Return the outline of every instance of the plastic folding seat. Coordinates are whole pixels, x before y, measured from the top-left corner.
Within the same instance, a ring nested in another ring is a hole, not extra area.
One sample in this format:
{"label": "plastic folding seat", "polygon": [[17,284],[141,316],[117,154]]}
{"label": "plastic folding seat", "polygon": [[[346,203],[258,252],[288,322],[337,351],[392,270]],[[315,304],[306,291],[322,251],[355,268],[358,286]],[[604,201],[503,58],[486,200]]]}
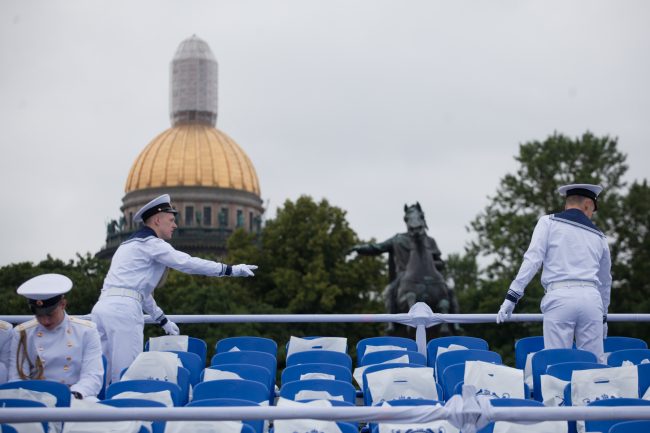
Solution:
{"label": "plastic folding seat", "polygon": [[[0,399],[0,408],[19,408],[17,407],[26,408],[43,408],[47,406],[42,403],[36,401],[19,399]],[[4,426],[8,427],[7,432],[11,431],[11,429],[15,429],[12,431],[16,431],[15,428],[10,425],[2,424],[3,428],[2,432],[4,432]],[[43,422],[42,425],[44,433],[48,431],[48,427],[47,422]]]}
{"label": "plastic folding seat", "polygon": [[5,433],[19,433],[15,428],[10,425],[6,424],[0,424],[0,432]]}
{"label": "plastic folding seat", "polygon": [[643,398],[643,397],[650,386],[650,364],[641,364],[637,366],[638,377],[639,385],[639,397]]}
{"label": "plastic folding seat", "polygon": [[[422,399],[403,399],[401,400],[392,400],[385,402],[392,406],[427,406],[444,405],[444,402],[438,400]],[[369,423],[368,425],[371,433],[378,433],[378,423]],[[404,429],[407,431],[411,431],[412,430]],[[407,426],[407,424],[404,425]]]}
{"label": "plastic folding seat", "polygon": [[366,348],[369,346],[374,346],[375,348],[379,348],[383,346],[392,346],[401,347],[407,350],[418,352],[417,344],[414,340],[402,337],[384,336],[378,336],[376,337],[371,337],[360,340],[356,345],[357,365],[361,365],[360,362],[366,354]]}
{"label": "plastic folding seat", "polygon": [[[181,391],[181,398],[180,405],[186,404],[189,400],[190,378],[190,374],[189,370],[184,367],[178,367],[177,372],[177,380],[176,385],[178,385]],[[125,368],[120,375],[120,379],[128,369],[129,368]],[[144,378],[143,378],[138,380],[149,380]],[[126,382],[131,381],[127,380]]]}
{"label": "plastic folding seat", "polygon": [[618,350],[611,353],[610,354],[607,360],[607,364],[611,366],[621,366],[624,361],[629,361],[636,365],[640,364],[643,360],[650,360],[650,349],[621,349],[623,350]]}
{"label": "plastic folding seat", "polygon": [[[524,399],[504,398],[490,400],[491,405],[495,407],[544,407],[543,403],[533,400]],[[477,433],[493,433],[495,423],[492,422],[487,425],[478,431]]]}
{"label": "plastic folding seat", "polygon": [[615,424],[610,428],[609,433],[646,433],[650,431],[650,420],[642,420],[638,421],[626,421]]}
{"label": "plastic folding seat", "polygon": [[[373,398],[369,390],[368,386],[367,375],[371,373],[388,369],[401,368],[425,368],[424,366],[411,364],[401,363],[391,363],[389,364],[379,364],[368,366],[363,373],[362,382],[364,405],[369,406],[372,404]],[[440,385],[436,382],[436,393],[438,397],[438,401],[443,399],[443,391]]]}
{"label": "plastic folding seat", "polygon": [[468,349],[470,350],[461,350],[445,352],[436,359],[436,366],[435,371],[438,383],[444,386],[442,379],[442,374],[447,367],[454,364],[463,363],[470,360],[475,361],[482,361],[497,364],[502,364],[502,357],[497,353],[492,351],[486,350]]}
{"label": "plastic folding seat", "polygon": [[544,349],[534,354],[532,358],[533,392],[534,399],[538,401],[542,401],[541,386],[540,376],[546,373],[547,367],[551,365],[566,362],[582,361],[596,363],[597,359],[593,353],[578,349]]}
{"label": "plastic folding seat", "polygon": [[316,350],[312,351],[307,351],[295,353],[289,356],[286,361],[286,365],[287,367],[300,364],[309,363],[325,363],[339,365],[343,366],[350,370],[352,367],[352,360],[350,356],[345,353],[323,350]]}
{"label": "plastic folding seat", "polygon": [[188,369],[189,375],[189,383],[193,386],[200,382],[201,373],[205,367],[205,365],[197,354],[191,352],[169,351],[177,354],[184,368]]}
{"label": "plastic folding seat", "polygon": [[271,381],[269,384],[269,389],[273,390],[275,386],[275,382],[277,366],[277,361],[275,357],[269,353],[257,351],[229,351],[231,352],[216,353],[211,360],[211,366],[226,364],[248,364],[255,365],[266,368],[269,372]]}
{"label": "plastic folding seat", "polygon": [[[120,408],[147,407],[164,407],[166,406],[162,403],[154,401],[142,399],[135,399],[127,398],[121,399],[105,400],[98,402],[108,406]],[[154,421],[152,424],[152,433],[164,433],[165,427],[165,421]],[[144,432],[141,428],[140,433],[145,433],[149,430],[145,428]]]}
{"label": "plastic folding seat", "polygon": [[475,337],[465,336],[450,336],[446,337],[441,337],[430,340],[427,345],[427,362],[429,367],[435,367],[438,348],[441,347],[445,348],[450,346],[452,344],[459,345],[469,348],[467,349],[489,350],[488,342],[483,339]]}
{"label": "plastic folding seat", "polygon": [[239,350],[256,351],[268,353],[277,358],[277,343],[273,340],[265,337],[245,336],[237,336],[235,337],[230,337],[222,339],[217,342],[215,347],[216,353],[221,353],[228,352],[235,348]]}
{"label": "plastic folding seat", "polygon": [[550,375],[565,381],[571,381],[571,378],[573,371],[595,369],[610,368],[610,366],[593,362],[573,361],[575,362],[563,362],[547,366],[546,374]]}
{"label": "plastic folding seat", "polygon": [[342,396],[344,401],[354,404],[356,400],[356,391],[353,385],[349,382],[345,382],[336,380],[318,379],[308,379],[289,382],[283,385],[280,390],[280,397],[281,397],[291,400],[296,400],[296,395],[301,391],[324,391],[328,393],[332,396]]}
{"label": "plastic folding seat", "polygon": [[41,392],[45,392],[51,394],[57,398],[56,407],[69,407],[70,405],[71,395],[68,386],[57,382],[46,380],[20,380],[5,383],[0,385],[0,389],[16,389],[21,388]]}
{"label": "plastic folding seat", "polygon": [[164,391],[169,391],[173,402],[174,406],[182,406],[185,404],[182,390],[177,384],[170,382],[155,380],[139,379],[137,380],[129,380],[112,383],[106,390],[106,395],[107,399],[111,399],[118,394],[129,391],[144,393],[148,393]]}
{"label": "plastic folding seat", "polygon": [[254,381],[263,384],[271,392],[270,384],[272,383],[270,372],[265,367],[249,364],[221,364],[208,367],[201,374],[200,380],[201,382],[205,381],[206,370],[218,370],[237,374],[242,379]]}
{"label": "plastic folding seat", "polygon": [[604,339],[604,351],[607,353],[615,352],[615,351],[627,349],[648,349],[648,344],[643,340],[638,338],[619,336],[610,336]]}
{"label": "plastic folding seat", "polygon": [[[259,406],[259,404],[251,400],[234,398],[207,398],[209,399],[194,400],[186,405],[188,407],[242,407]],[[248,427],[255,433],[263,433],[264,420],[242,420],[244,426]]]}
{"label": "plastic folding seat", "polygon": [[[387,362],[391,360],[396,360],[405,356],[409,357],[407,363],[427,366],[426,356],[416,351],[405,350],[407,351],[397,350],[384,350],[386,351],[373,352],[364,356],[358,364],[360,366],[373,365]],[[397,362],[405,362],[403,361],[394,361]]]}
{"label": "plastic folding seat", "polygon": [[516,341],[514,346],[515,350],[515,367],[519,369],[524,369],[525,367],[527,357],[529,353],[537,352],[544,349],[544,341],[543,336],[533,336],[522,338]]}
{"label": "plastic folding seat", "polygon": [[193,390],[193,397],[192,401],[197,401],[206,399],[223,398],[249,400],[257,403],[261,403],[270,400],[271,396],[267,387],[258,382],[248,380],[228,379],[216,380],[199,383]]}
{"label": "plastic folding seat", "polygon": [[288,367],[282,371],[281,382],[283,384],[297,380],[301,380],[301,376],[307,374],[325,374],[333,376],[334,380],[338,380],[351,383],[352,379],[352,375],[350,370],[342,366],[333,364],[321,363],[308,363],[306,364],[300,364]]}
{"label": "plastic folding seat", "polygon": [[[188,337],[188,352],[194,353],[198,355],[201,360],[202,365],[205,366],[207,358],[207,343],[203,340],[198,338],[192,337]],[[145,344],[144,351],[149,351],[149,340]]]}
{"label": "plastic folding seat", "polygon": [[[650,401],[641,399],[629,398],[618,398],[614,399],[598,400],[588,404],[588,406],[606,407],[625,406],[650,406]],[[585,431],[590,432],[608,432],[612,426],[621,422],[621,420],[585,420]]]}
{"label": "plastic folding seat", "polygon": [[464,362],[456,364],[449,365],[443,372],[440,381],[443,392],[443,396],[444,400],[448,400],[455,392],[456,386],[460,383],[464,382],[465,364]]}

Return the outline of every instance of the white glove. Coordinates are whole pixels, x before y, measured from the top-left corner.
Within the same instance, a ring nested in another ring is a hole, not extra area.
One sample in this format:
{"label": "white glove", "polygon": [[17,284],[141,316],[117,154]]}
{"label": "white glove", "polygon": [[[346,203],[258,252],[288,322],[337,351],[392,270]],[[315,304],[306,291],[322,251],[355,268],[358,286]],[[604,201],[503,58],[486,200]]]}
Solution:
{"label": "white glove", "polygon": [[499,324],[504,322],[510,319],[516,304],[510,300],[506,299],[502,304],[498,312],[496,319],[496,323]]}
{"label": "white glove", "polygon": [[232,266],[232,271],[231,276],[234,277],[245,277],[254,276],[253,270],[257,269],[256,265],[239,264],[237,265]]}
{"label": "white glove", "polygon": [[179,327],[173,322],[168,320],[162,327],[168,336],[169,335],[179,335],[180,331],[179,332]]}

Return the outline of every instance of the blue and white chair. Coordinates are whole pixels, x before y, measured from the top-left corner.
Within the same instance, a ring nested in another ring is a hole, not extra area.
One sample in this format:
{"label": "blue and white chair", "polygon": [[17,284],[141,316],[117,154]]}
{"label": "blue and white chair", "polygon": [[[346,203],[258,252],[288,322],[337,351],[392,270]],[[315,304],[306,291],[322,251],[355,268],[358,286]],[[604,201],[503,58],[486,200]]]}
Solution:
{"label": "blue and white chair", "polygon": [[235,350],[249,350],[263,352],[267,353],[277,358],[277,343],[273,340],[265,337],[247,336],[238,336],[234,337],[230,337],[222,339],[217,342],[215,347],[216,353],[223,353]]}

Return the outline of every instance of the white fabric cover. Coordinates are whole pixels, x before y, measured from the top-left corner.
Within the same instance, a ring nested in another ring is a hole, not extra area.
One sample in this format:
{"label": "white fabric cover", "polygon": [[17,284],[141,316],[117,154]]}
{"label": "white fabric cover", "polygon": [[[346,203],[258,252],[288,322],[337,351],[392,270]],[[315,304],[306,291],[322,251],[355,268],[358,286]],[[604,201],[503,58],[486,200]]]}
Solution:
{"label": "white fabric cover", "polygon": [[523,424],[501,421],[497,421],[494,426],[493,433],[568,433],[568,425],[566,421],[548,421],[531,424]]}
{"label": "white fabric cover", "polygon": [[402,399],[427,399],[438,400],[436,385],[433,375],[433,369],[429,367],[419,367],[413,368],[401,367],[373,372],[366,375],[369,390],[372,396],[372,405],[384,402],[384,401]]}
{"label": "white fabric cover", "polygon": [[477,389],[477,393],[490,397],[497,398],[525,398],[524,393],[524,383],[523,370],[501,365],[480,361],[467,361],[465,364],[464,383],[468,385],[472,385]]}
{"label": "white fabric cover", "polygon": [[42,403],[47,407],[56,407],[57,398],[53,395],[49,393],[20,388],[16,388],[14,389],[4,389],[0,390],[0,398],[5,399],[18,399],[36,401]]}
{"label": "white fabric cover", "polygon": [[206,368],[204,371],[203,381],[224,380],[233,379],[238,380],[242,380],[241,376],[233,372],[210,368]]}
{"label": "white fabric cover", "polygon": [[177,354],[169,352],[142,352],[136,358],[124,374],[120,381],[143,379],[165,381],[177,384],[177,380],[178,368],[180,361]]}
{"label": "white fabric cover", "polygon": [[344,397],[341,395],[331,395],[329,392],[320,390],[301,390],[295,394],[294,398],[296,401],[301,400],[333,400],[344,401]]}
{"label": "white fabric cover", "polygon": [[532,359],[533,355],[538,352],[532,352],[527,354],[525,363],[524,372],[524,379],[530,390],[533,391],[534,389],[534,384],[532,372]]}
{"label": "white fabric cover", "polygon": [[[143,425],[151,431],[151,423],[139,421],[112,421],[108,422],[64,422],[63,433],[138,433],[140,429]],[[78,409],[95,409],[116,410],[120,409],[93,402],[71,399],[71,408]]]}
{"label": "white fabric cover", "polygon": [[[379,433],[405,433],[409,432],[413,433],[417,432],[446,433],[459,433],[459,429],[455,427],[447,421],[443,420],[425,423],[409,424],[377,423]],[[388,402],[384,402],[382,406],[390,406]],[[440,405],[436,405],[436,407],[443,407]]]}
{"label": "white fabric cover", "polygon": [[[342,433],[335,421],[331,421],[307,419],[283,419],[274,421],[274,433],[311,433],[315,432],[324,433]],[[286,399],[281,397],[277,402],[276,406],[281,407],[330,407],[331,403],[326,400],[315,400],[308,402],[298,402]]]}
{"label": "white fabric cover", "polygon": [[565,387],[571,382],[565,381],[550,375],[542,374],[540,378],[542,401],[545,406],[554,407],[563,406],[565,405],[564,392]]}
{"label": "white fabric cover", "polygon": [[[353,373],[353,377],[361,389],[363,386],[362,380],[364,371],[371,365],[365,365],[367,366],[356,367]],[[404,355],[397,358],[381,362],[377,364],[370,364],[373,365],[377,365],[395,363],[408,363],[409,361],[408,355]]]}
{"label": "white fabric cover", "polygon": [[149,339],[149,351],[178,351],[187,352],[189,344],[189,337],[186,335],[165,335],[167,336],[154,337]]}
{"label": "white fabric cover", "polygon": [[164,390],[162,391],[145,393],[141,392],[133,391],[127,391],[114,395],[111,399],[131,398],[148,400],[155,401],[162,403],[169,408],[174,406],[170,390]]}
{"label": "white fabric cover", "polygon": [[436,358],[442,354],[448,352],[448,351],[463,350],[470,350],[466,347],[461,345],[456,344],[452,344],[447,347],[445,347],[439,346],[437,349]]}
{"label": "white fabric cover", "polygon": [[335,375],[327,374],[328,373],[314,372],[310,372],[312,373],[308,373],[302,374],[300,376],[300,380],[319,379],[331,380],[335,380],[336,379]]}
{"label": "white fabric cover", "polygon": [[237,346],[233,346],[232,348],[227,351],[229,352],[237,352],[241,351]]}
{"label": "white fabric cover", "polygon": [[399,346],[391,345],[367,345],[365,348],[364,352],[362,355],[362,357],[370,353],[379,352],[379,351],[396,350],[406,351],[407,349],[403,347]]}
{"label": "white fabric cover", "polygon": [[294,353],[313,350],[326,350],[345,353],[347,346],[347,338],[343,337],[323,337],[312,339],[305,339],[293,336],[291,336],[288,347],[287,356],[288,357]]}
{"label": "white fabric cover", "polygon": [[202,421],[170,421],[166,423],[165,433],[185,433],[189,432],[196,433],[240,433],[243,425],[242,421]]}

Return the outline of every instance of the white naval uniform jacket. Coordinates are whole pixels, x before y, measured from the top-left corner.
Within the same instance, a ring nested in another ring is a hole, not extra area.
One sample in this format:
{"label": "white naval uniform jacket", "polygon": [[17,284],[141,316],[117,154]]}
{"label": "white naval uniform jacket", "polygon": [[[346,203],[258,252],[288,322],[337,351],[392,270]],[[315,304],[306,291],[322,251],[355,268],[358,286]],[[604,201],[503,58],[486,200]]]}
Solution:
{"label": "white naval uniform jacket", "polygon": [[543,264],[541,282],[545,290],[551,283],[574,280],[594,283],[600,293],[603,304],[603,311],[607,312],[610,302],[611,282],[611,257],[606,237],[588,218],[583,212],[577,209],[568,209],[561,213],[542,216],[535,227],[529,247],[525,254],[519,272],[511,284],[508,293],[518,299],[523,296],[525,288]]}
{"label": "white naval uniform jacket", "polygon": [[10,357],[10,352],[13,335],[13,327],[10,323],[0,320],[0,384],[7,382]]}
{"label": "white naval uniform jacket", "polygon": [[227,265],[190,256],[173,248],[169,243],[157,237],[153,229],[145,226],[135,233],[133,237],[122,243],[113,256],[110,268],[104,281],[102,292],[112,288],[118,288],[136,290],[142,297],[142,309],[155,320],[163,314],[153,298],[153,292],[161,280],[167,267],[175,269],[185,273],[212,276],[225,276]]}
{"label": "white naval uniform jacket", "polygon": [[[100,338],[94,323],[89,321],[71,317],[66,314],[63,321],[54,330],[48,330],[34,319],[16,326],[11,346],[9,381],[21,380],[17,367],[17,357],[21,331],[25,331],[27,352],[32,364],[36,366],[36,357],[39,356],[44,367],[44,379],[58,382],[68,385],[71,391],[80,392],[84,397],[95,396],[101,391],[104,369],[102,364]],[[23,360],[22,371],[28,376],[30,372],[28,361]]]}

